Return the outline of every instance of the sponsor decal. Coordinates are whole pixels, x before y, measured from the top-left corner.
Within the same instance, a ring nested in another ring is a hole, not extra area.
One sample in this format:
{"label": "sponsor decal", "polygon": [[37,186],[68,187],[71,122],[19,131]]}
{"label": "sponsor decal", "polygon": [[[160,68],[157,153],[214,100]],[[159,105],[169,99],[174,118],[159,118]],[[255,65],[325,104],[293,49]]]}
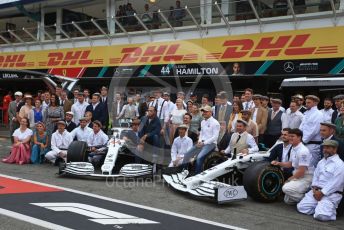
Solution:
{"label": "sponsor decal", "polygon": [[237,190],[234,188],[230,188],[226,190],[225,190],[223,195],[227,198],[233,198],[237,196],[238,194],[238,190]]}

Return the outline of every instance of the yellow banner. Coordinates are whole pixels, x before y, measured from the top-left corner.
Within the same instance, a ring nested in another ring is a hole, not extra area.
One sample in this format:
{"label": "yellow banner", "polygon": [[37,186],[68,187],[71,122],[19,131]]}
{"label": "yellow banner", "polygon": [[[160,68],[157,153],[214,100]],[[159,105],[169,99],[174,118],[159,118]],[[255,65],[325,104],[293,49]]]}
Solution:
{"label": "yellow banner", "polygon": [[180,64],[189,63],[230,62],[236,61],[240,62],[249,61],[282,60],[305,59],[333,58],[344,57],[344,45],[343,41],[344,27],[327,28],[277,32],[232,36],[165,42],[96,47],[90,47],[67,49],[36,51],[5,53],[0,53],[0,68],[21,69],[40,69],[82,67],[87,67],[143,65],[165,64],[170,63]]}

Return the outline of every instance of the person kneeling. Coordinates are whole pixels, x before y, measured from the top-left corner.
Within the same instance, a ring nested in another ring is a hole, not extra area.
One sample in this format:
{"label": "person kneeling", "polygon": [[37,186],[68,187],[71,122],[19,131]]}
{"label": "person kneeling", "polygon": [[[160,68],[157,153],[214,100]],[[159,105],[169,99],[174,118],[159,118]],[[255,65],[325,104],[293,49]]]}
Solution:
{"label": "person kneeling", "polygon": [[55,159],[60,158],[66,160],[67,154],[67,150],[69,146],[72,142],[73,141],[72,137],[69,132],[65,130],[66,124],[64,121],[58,121],[57,124],[57,131],[56,131],[52,134],[51,143],[51,148],[52,150],[48,152],[45,156],[45,158],[49,161],[54,164],[56,164],[59,162]]}
{"label": "person kneeling", "polygon": [[274,165],[279,166],[286,168],[294,167],[293,176],[289,177],[285,183],[282,188],[283,192],[285,193],[284,202],[288,204],[295,204],[299,202],[303,198],[305,194],[309,189],[312,181],[313,173],[314,169],[311,163],[312,157],[308,149],[302,142],[302,138],[303,134],[301,130],[297,129],[291,129],[289,132],[289,139],[292,146],[290,157],[290,161],[286,162],[279,162],[275,161],[271,163]]}
{"label": "person kneeling", "polygon": [[339,145],[337,141],[333,140],[325,140],[322,145],[323,149],[324,158],[319,162],[315,170],[313,179],[312,184],[312,188],[298,204],[297,207],[298,211],[304,214],[313,215],[314,218],[318,220],[325,221],[336,220],[336,209],[342,198],[343,189],[344,185],[344,163],[339,157],[337,153],[337,149]]}
{"label": "person kneeling", "polygon": [[96,167],[102,166],[101,165],[104,160],[106,156],[107,150],[106,146],[108,141],[108,136],[101,130],[102,126],[101,122],[97,120],[93,122],[93,132],[89,135],[87,139],[87,143],[89,148],[89,152],[88,158],[89,162],[93,164]]}
{"label": "person kneeling", "polygon": [[179,166],[183,162],[184,154],[188,151],[193,147],[193,142],[191,138],[185,135],[188,129],[188,126],[184,125],[180,125],[178,128],[179,135],[178,137],[174,139],[171,150],[171,161],[169,165],[169,167],[175,167]]}

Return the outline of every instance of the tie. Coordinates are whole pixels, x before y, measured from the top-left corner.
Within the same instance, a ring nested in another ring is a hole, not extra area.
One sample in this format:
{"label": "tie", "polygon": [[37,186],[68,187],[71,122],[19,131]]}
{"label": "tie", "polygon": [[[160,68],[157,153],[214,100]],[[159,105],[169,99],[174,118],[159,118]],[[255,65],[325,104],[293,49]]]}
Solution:
{"label": "tie", "polygon": [[290,160],[290,156],[292,148],[292,145],[288,151],[287,156],[287,157],[288,162]]}
{"label": "tie", "polygon": [[61,101],[61,106],[64,106],[64,101]]}
{"label": "tie", "polygon": [[276,115],[276,113],[277,112],[273,111],[272,112],[271,120],[273,120]]}
{"label": "tie", "polygon": [[239,135],[236,141],[236,145],[238,143],[241,138],[241,135]]}
{"label": "tie", "polygon": [[250,103],[246,102],[245,110],[248,110],[249,108],[249,104]]}
{"label": "tie", "polygon": [[219,118],[218,117],[219,121],[224,121],[225,110],[225,106],[221,105],[220,109]]}

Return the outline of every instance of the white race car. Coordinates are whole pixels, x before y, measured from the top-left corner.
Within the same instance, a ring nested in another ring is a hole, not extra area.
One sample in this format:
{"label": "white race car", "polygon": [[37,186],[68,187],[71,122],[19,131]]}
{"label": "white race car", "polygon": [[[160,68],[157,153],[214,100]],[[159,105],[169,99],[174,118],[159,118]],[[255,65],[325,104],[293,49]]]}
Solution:
{"label": "white race car", "polygon": [[122,138],[129,129],[120,127],[118,128],[113,128],[113,137],[108,141],[107,146],[104,146],[102,150],[107,151],[103,165],[101,167],[101,172],[96,173],[94,166],[91,163],[87,162],[87,142],[76,141],[72,142],[67,151],[67,163],[60,163],[59,170],[59,176],[77,176],[90,177],[107,178],[130,177],[153,177],[153,166],[148,164],[133,164],[135,163],[125,164],[129,162],[134,162],[134,156],[125,140]]}
{"label": "white race car", "polygon": [[205,171],[194,176],[188,176],[190,171],[177,168],[168,168],[163,173],[164,180],[173,188],[178,191],[188,193],[197,197],[209,198],[220,203],[224,203],[246,199],[248,195],[254,199],[265,202],[270,202],[276,200],[281,193],[281,189],[284,183],[284,178],[282,170],[278,167],[272,165],[264,159],[270,155],[270,151],[263,151],[244,156],[240,154],[227,158],[222,154],[216,152],[212,153],[205,159],[203,167]]}

